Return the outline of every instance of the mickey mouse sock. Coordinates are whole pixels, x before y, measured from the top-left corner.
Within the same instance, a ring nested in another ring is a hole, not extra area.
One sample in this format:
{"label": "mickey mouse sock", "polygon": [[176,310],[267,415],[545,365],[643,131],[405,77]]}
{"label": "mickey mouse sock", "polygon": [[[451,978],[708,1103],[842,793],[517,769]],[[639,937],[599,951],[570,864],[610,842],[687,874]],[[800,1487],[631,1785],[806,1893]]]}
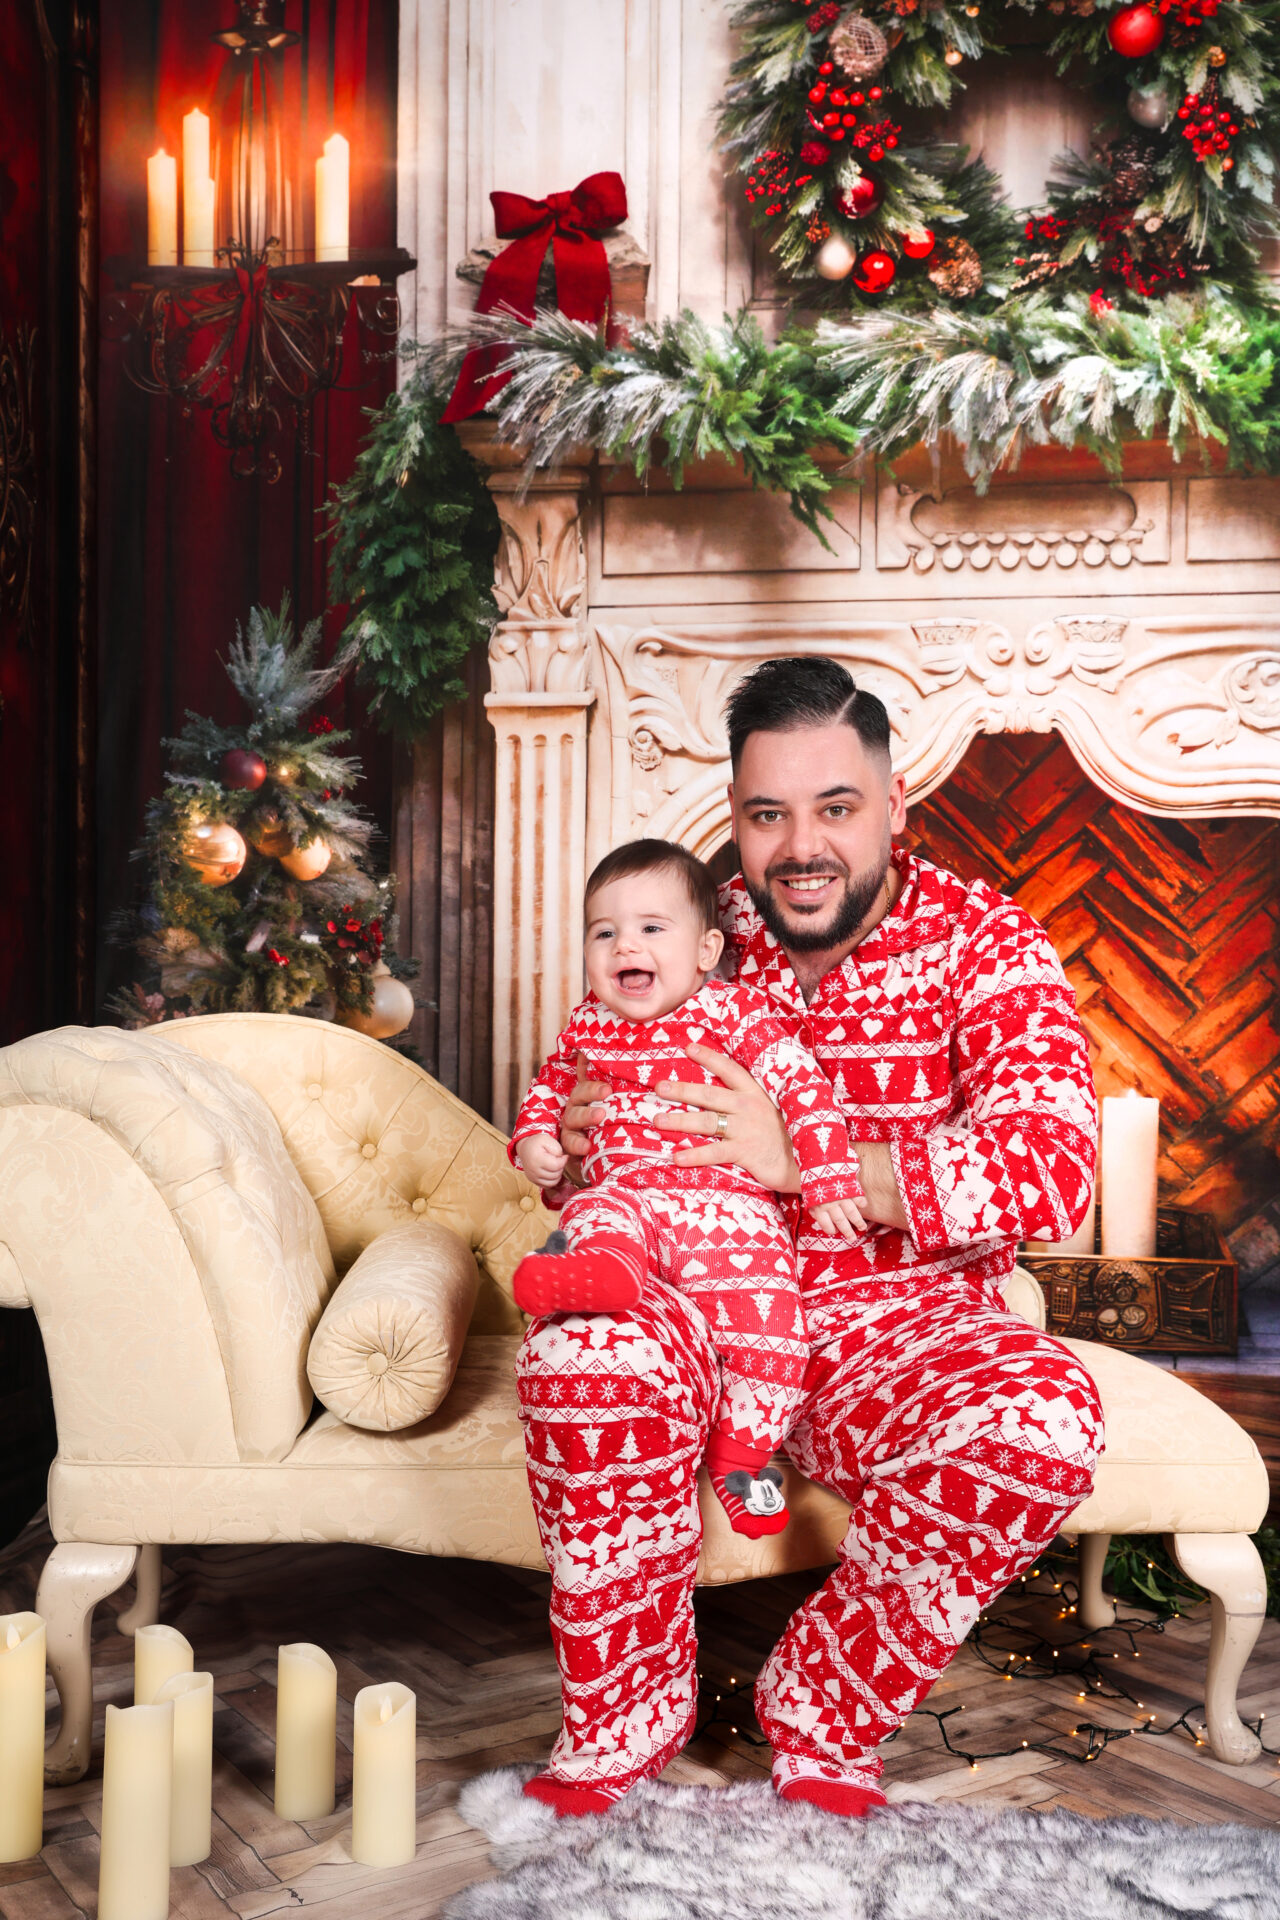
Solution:
{"label": "mickey mouse sock", "polygon": [[525,1256],[513,1274],[513,1292],[516,1303],[523,1311],[537,1317],[560,1312],[618,1312],[634,1306],[640,1298],[645,1269],[645,1254],[640,1247],[620,1239],[600,1237],[581,1242],[571,1250],[565,1234],[554,1231],[540,1251]]}
{"label": "mickey mouse sock", "polygon": [[754,1539],[782,1532],[789,1519],[781,1491],[781,1476],[767,1466],[772,1449],[746,1444],[719,1430],[709,1438],[704,1460],[713,1489],[724,1508],[733,1532]]}

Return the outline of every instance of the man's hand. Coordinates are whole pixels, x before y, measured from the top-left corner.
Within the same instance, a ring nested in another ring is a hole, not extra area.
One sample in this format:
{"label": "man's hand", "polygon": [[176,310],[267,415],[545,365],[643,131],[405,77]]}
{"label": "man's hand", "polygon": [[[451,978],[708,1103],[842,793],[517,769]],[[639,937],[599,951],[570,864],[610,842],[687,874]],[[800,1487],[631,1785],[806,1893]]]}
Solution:
{"label": "man's hand", "polygon": [[810,1209],[811,1218],[821,1234],[842,1238],[849,1242],[866,1230],[866,1221],[856,1205],[849,1200],[837,1200]]}
{"label": "man's hand", "polygon": [[712,1135],[707,1145],[676,1152],[672,1157],[674,1166],[738,1165],[773,1192],[799,1192],[799,1174],[787,1129],[777,1108],[752,1075],[732,1059],[695,1044],[686,1049],[691,1059],[718,1077],[719,1086],[670,1081],[659,1083],[654,1090],[660,1098],[697,1111],[660,1114],[650,1124],[665,1132]]}
{"label": "man's hand", "polygon": [[910,1224],[897,1184],[889,1144],[881,1142],[856,1142],[852,1149],[859,1171],[860,1182],[866,1197],[861,1210],[870,1222],[907,1231]]}
{"label": "man's hand", "polygon": [[567,1155],[554,1137],[544,1134],[533,1134],[520,1140],[515,1149],[515,1157],[526,1177],[541,1189],[553,1189],[561,1182],[567,1162]]}
{"label": "man's hand", "polygon": [[567,1103],[561,1119],[560,1144],[571,1161],[578,1161],[588,1153],[590,1145],[589,1130],[605,1117],[604,1103],[612,1091],[608,1083],[587,1079],[588,1063],[581,1051],[577,1055],[577,1086]]}

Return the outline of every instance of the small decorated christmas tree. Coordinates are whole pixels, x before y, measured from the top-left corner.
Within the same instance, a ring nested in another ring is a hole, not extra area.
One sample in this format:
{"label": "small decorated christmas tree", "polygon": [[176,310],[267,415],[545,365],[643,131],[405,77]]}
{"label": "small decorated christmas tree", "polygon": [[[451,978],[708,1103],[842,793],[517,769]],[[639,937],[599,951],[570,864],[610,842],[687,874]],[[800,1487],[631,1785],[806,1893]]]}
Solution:
{"label": "small decorated christmas tree", "polygon": [[226,1010],[296,1012],[339,1021],[384,1039],[404,1030],[413,1015],[413,998],[405,982],[418,968],[394,954],[394,880],[370,871],[371,820],[347,795],[361,777],[359,760],[336,751],[351,737],[322,714],[304,718],[335,687],[354,660],[349,648],[324,667],[315,665],[322,624],[315,620],[295,641],[286,597],[278,615],[256,607],[230,650],[227,673],[248,711],[244,724],[227,728],[191,713],[179,738],[165,743],[174,758],[164,791],[147,809],[145,839],[133,856],[148,864],[148,898],[123,930],[151,974],[116,997],[111,1009],[127,1027]]}

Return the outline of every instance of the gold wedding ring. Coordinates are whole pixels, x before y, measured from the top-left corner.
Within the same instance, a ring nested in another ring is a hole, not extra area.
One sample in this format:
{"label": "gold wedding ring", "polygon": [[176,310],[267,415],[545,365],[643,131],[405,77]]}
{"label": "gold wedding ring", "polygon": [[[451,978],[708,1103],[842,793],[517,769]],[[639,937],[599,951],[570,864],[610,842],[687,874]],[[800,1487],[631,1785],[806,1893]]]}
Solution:
{"label": "gold wedding ring", "polygon": [[729,1116],[727,1112],[718,1110],[716,1117],[715,1137],[722,1142],[727,1138]]}

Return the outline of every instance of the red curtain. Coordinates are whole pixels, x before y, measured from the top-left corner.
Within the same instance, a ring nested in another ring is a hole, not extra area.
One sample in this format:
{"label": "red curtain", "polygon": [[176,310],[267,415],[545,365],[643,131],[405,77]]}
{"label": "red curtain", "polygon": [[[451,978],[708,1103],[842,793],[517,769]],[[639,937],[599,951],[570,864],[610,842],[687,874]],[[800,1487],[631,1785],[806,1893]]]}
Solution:
{"label": "red curtain", "polygon": [[[235,22],[235,0],[115,0],[101,11],[101,248],[105,320],[100,365],[100,600],[99,923],[136,896],[140,878],[128,855],[140,836],[146,800],[160,789],[165,763],[161,740],[179,731],[187,708],[230,723],[241,709],[221,666],[236,627],[256,602],[275,606],[287,589],[299,624],[325,612],[327,553],[320,510],[332,485],[349,475],[367,422],[364,416],[394,386],[394,363],[365,360],[354,316],[348,320],[342,385],[314,407],[309,451],[281,436],[282,474],[275,483],[232,476],[227,452],[213,441],[207,414],[138,391],[124,371],[127,348],[109,314],[110,291],[125,286],[146,249],[146,159],[160,147],[181,154],[181,117],[194,105],[209,109],[227,54],[210,36]],[[286,23],[302,40],[284,56],[289,134],[300,139],[304,167],[312,167],[329,132],[340,131],[351,143],[351,248],[390,246],[395,242],[396,67],[398,9],[395,0],[286,0]],[[386,830],[390,817],[390,744],[364,721],[360,699],[348,691],[328,703],[337,724],[355,726],[367,777],[360,796]],[[98,971],[100,996],[134,974],[129,958],[103,948]],[[328,641],[335,639],[341,618],[329,614]]]}

